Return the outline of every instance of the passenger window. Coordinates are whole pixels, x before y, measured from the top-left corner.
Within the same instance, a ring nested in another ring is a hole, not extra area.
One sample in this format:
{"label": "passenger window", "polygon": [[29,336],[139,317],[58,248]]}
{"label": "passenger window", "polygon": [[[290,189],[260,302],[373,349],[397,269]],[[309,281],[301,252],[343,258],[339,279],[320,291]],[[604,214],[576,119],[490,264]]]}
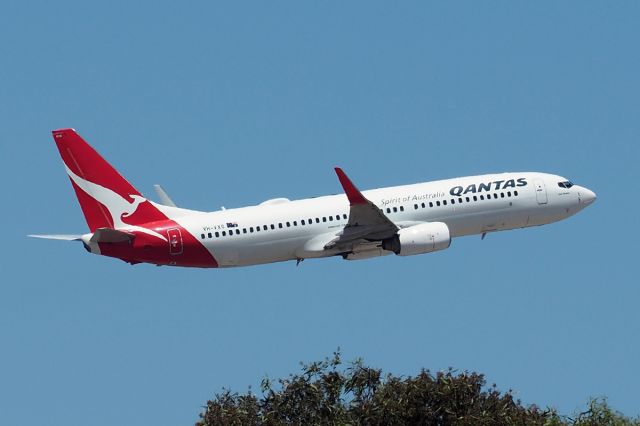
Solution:
{"label": "passenger window", "polygon": [[455,199],[451,199],[451,203],[452,205],[455,204]]}
{"label": "passenger window", "polygon": [[507,193],[508,198],[509,197],[511,197],[511,193],[509,190]]}
{"label": "passenger window", "polygon": [[480,200],[484,200],[484,196],[482,195],[480,195]]}
{"label": "passenger window", "polygon": [[404,207],[402,206],[400,206],[400,211],[403,212],[404,211]]}
{"label": "passenger window", "polygon": [[264,231],[268,230],[268,226],[266,225],[264,225],[263,228],[263,230],[266,230]]}
{"label": "passenger window", "polygon": [[386,211],[387,213],[391,213],[391,209],[389,208],[387,208]]}
{"label": "passenger window", "polygon": [[421,203],[421,207],[423,208],[427,208],[426,207],[425,203]]}
{"label": "passenger window", "polygon": [[498,194],[496,193],[493,194],[494,199],[497,199],[498,198]]}
{"label": "passenger window", "polygon": [[329,221],[333,221],[333,216],[329,216]]}
{"label": "passenger window", "polygon": [[297,221],[293,221],[293,226],[297,226]]}
{"label": "passenger window", "polygon": [[474,195],[473,198],[474,201],[478,201],[478,199],[476,195]]}
{"label": "passenger window", "polygon": [[283,224],[281,223],[279,223],[278,226],[281,230],[283,228]]}
{"label": "passenger window", "polygon": [[460,197],[458,200],[458,201],[460,204],[463,203],[463,199]]}
{"label": "passenger window", "polygon": [[447,200],[443,200],[442,202],[444,206],[445,205],[446,207],[447,203]]}
{"label": "passenger window", "polygon": [[440,206],[441,204],[440,200],[439,202],[438,200],[436,203],[437,206]]}
{"label": "passenger window", "polygon": [[320,219],[319,218],[315,218],[315,222],[318,223],[320,223]]}
{"label": "passenger window", "polygon": [[433,206],[433,202],[429,202],[429,207],[432,208]]}
{"label": "passenger window", "polygon": [[220,235],[219,234],[219,232],[215,232],[215,236],[217,239]]}
{"label": "passenger window", "polygon": [[516,191],[518,190],[514,191],[514,196],[518,196],[518,191]]}
{"label": "passenger window", "polygon": [[247,233],[247,229],[245,228],[243,228],[243,234],[246,234]]}
{"label": "passenger window", "polygon": [[504,193],[500,193],[500,197],[503,198],[505,197]]}
{"label": "passenger window", "polygon": [[260,226],[257,226],[256,228],[256,232],[260,232],[261,229]]}
{"label": "passenger window", "polygon": [[273,224],[271,224],[270,227],[273,231],[275,229],[275,225]]}
{"label": "passenger window", "polygon": [[348,218],[347,214],[343,214],[343,219],[347,220]]}
{"label": "passenger window", "polygon": [[470,197],[466,197],[466,202],[470,202]]}
{"label": "passenger window", "polygon": [[[205,234],[201,234],[201,239],[205,239]],[[211,235],[210,232],[209,235]],[[211,238],[210,236],[209,238]]]}
{"label": "passenger window", "polygon": [[286,224],[287,227],[290,227],[291,226],[290,222],[287,221]]}
{"label": "passenger window", "polygon": [[252,227],[250,227],[249,230],[250,233],[253,233],[254,232],[254,228]]}
{"label": "passenger window", "polygon": [[322,222],[326,222],[327,220],[326,216],[325,218],[324,216],[322,219]]}
{"label": "passenger window", "polygon": [[226,231],[222,231],[222,236],[226,236]]}
{"label": "passenger window", "polygon": [[236,234],[236,235],[240,235],[240,230],[238,229],[235,230]]}

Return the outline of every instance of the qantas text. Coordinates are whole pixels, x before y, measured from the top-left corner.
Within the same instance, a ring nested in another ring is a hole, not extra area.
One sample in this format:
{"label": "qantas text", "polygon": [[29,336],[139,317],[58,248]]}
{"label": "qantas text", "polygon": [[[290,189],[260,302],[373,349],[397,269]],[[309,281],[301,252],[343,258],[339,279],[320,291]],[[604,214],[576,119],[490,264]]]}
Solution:
{"label": "qantas text", "polygon": [[485,183],[471,184],[464,188],[461,186],[456,186],[450,189],[449,193],[454,196],[458,196],[469,193],[478,193],[484,191],[499,190],[503,190],[508,188],[512,188],[526,186],[527,184],[526,178],[517,178],[519,179],[502,180]]}

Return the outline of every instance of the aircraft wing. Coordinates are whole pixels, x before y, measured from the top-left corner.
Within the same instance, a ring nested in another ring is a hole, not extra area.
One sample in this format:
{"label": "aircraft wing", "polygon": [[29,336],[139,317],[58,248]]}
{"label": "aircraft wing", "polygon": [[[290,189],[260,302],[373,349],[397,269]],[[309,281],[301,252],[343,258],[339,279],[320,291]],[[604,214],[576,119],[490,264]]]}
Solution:
{"label": "aircraft wing", "polygon": [[349,201],[350,207],[348,222],[342,232],[334,239],[325,245],[325,249],[337,248],[351,246],[357,242],[382,240],[393,236],[399,229],[376,205],[365,197],[351,181],[341,168],[336,167],[335,171]]}

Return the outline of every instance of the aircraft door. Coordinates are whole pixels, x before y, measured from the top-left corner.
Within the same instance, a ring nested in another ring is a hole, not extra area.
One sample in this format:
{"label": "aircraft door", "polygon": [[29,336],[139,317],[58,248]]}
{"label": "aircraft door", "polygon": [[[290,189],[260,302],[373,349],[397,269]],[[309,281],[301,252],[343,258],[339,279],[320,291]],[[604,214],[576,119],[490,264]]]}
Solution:
{"label": "aircraft door", "polygon": [[535,179],[534,181],[536,196],[537,201],[539,205],[547,204],[548,200],[547,192],[546,189],[544,181],[541,179]]}
{"label": "aircraft door", "polygon": [[183,242],[180,230],[179,228],[173,228],[167,230],[168,239],[169,245],[169,253],[172,255],[177,255],[182,254],[183,250]]}

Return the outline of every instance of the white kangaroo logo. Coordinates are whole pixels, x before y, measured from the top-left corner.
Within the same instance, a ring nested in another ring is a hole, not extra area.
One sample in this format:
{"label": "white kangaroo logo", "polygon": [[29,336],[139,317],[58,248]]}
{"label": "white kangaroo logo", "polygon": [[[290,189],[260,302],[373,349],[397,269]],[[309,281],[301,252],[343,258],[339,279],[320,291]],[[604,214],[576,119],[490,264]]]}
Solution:
{"label": "white kangaroo logo", "polygon": [[140,204],[146,202],[147,200],[143,197],[142,196],[129,194],[129,197],[134,199],[134,201],[128,205],[129,207],[128,209],[124,211],[121,215],[121,217],[128,217],[134,214]]}
{"label": "white kangaroo logo", "polygon": [[132,216],[137,210],[139,205],[149,200],[139,195],[131,194],[128,196],[134,200],[130,203],[128,200],[112,190],[81,178],[72,171],[65,165],[66,171],[75,184],[91,197],[106,207],[111,215],[112,221],[114,228],[126,228],[139,231],[163,239],[161,240],[168,241],[165,237],[155,231],[142,227],[126,224],[122,219]]}

